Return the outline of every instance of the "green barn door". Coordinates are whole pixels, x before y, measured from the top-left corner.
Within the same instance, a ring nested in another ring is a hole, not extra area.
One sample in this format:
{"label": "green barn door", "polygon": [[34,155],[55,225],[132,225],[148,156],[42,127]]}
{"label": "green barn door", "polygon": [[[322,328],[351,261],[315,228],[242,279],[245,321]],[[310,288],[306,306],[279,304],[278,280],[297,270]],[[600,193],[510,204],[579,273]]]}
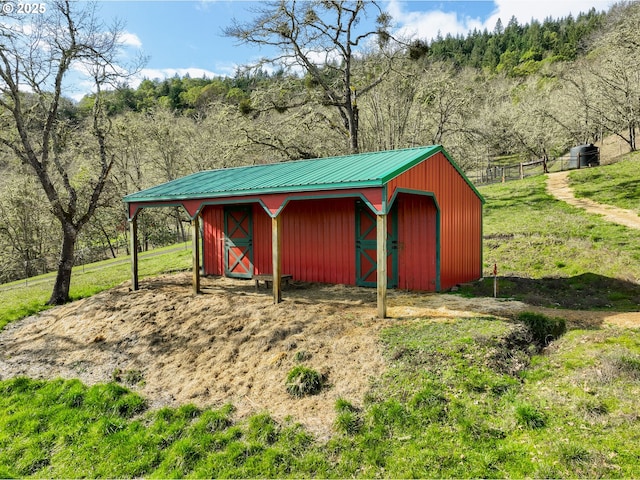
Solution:
{"label": "green barn door", "polygon": [[[377,283],[377,239],[376,216],[362,201],[356,201],[356,284],[360,286],[375,287]],[[388,287],[393,288],[398,286],[398,221],[393,207],[387,222],[388,226],[387,236],[388,262],[387,269],[388,275]]]}
{"label": "green barn door", "polygon": [[224,211],[224,231],[225,235],[224,254],[224,267],[226,276],[234,278],[252,278],[253,274],[253,235],[252,212],[251,206],[236,206],[232,207],[226,207]]}

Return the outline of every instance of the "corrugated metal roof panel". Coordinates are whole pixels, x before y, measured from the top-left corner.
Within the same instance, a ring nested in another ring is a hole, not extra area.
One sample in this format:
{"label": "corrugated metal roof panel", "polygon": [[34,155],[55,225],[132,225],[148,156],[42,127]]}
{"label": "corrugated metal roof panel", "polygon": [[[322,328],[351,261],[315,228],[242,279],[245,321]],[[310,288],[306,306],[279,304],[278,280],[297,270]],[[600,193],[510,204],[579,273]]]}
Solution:
{"label": "corrugated metal roof panel", "polygon": [[346,188],[380,186],[408,168],[442,150],[440,145],[388,151],[373,152],[344,156],[223,169],[198,172],[124,197],[126,203],[192,199],[199,198],[212,198],[236,195],[246,195],[300,191],[314,191]]}

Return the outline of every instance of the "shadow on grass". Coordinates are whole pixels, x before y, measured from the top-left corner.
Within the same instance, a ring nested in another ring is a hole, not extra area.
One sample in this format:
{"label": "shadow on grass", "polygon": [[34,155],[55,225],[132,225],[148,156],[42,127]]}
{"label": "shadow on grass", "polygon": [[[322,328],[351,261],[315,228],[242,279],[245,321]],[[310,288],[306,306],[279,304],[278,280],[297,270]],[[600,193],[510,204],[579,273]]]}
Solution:
{"label": "shadow on grass", "polygon": [[[591,273],[587,273],[567,278],[547,277],[536,279],[517,277],[498,277],[498,297],[503,298],[513,298],[535,306],[581,310],[603,310],[632,312],[640,310],[640,285],[636,283]],[[463,286],[459,293],[472,296],[493,296],[494,283],[492,278],[487,278],[483,281]]]}

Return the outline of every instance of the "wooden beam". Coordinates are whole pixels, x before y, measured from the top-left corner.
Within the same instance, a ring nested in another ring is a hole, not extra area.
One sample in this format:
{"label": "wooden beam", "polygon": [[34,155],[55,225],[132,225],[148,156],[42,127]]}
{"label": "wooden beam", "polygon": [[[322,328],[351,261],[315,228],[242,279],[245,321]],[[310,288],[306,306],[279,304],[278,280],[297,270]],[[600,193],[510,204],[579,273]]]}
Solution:
{"label": "wooden beam", "polygon": [[377,215],[377,269],[377,300],[378,318],[386,318],[387,314],[387,305],[386,301],[387,287],[387,217],[386,213],[381,215]]}
{"label": "wooden beam", "polygon": [[274,303],[278,303],[282,302],[281,285],[282,280],[281,276],[282,272],[281,261],[282,244],[281,233],[281,216],[272,217],[272,240],[273,282],[273,293]]}
{"label": "wooden beam", "polygon": [[192,221],[192,227],[193,231],[192,236],[192,258],[193,280],[193,294],[200,294],[200,252],[199,241],[200,233],[199,220],[199,216],[196,216]]}
{"label": "wooden beam", "polygon": [[132,290],[136,292],[139,288],[138,267],[138,239],[137,216],[129,220],[130,238],[131,267],[132,285]]}

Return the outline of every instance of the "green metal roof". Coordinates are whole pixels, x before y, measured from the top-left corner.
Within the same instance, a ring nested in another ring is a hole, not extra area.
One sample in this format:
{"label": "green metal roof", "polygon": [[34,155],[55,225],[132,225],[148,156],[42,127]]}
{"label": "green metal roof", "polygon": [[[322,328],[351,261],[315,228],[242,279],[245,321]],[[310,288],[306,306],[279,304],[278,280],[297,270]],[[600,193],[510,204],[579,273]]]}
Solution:
{"label": "green metal roof", "polygon": [[124,197],[125,203],[151,202],[211,198],[232,196],[292,192],[310,192],[324,190],[372,187],[381,186],[390,180],[418,163],[440,151],[444,151],[440,145],[365,153],[353,155],[296,161],[204,171],[192,174]]}

